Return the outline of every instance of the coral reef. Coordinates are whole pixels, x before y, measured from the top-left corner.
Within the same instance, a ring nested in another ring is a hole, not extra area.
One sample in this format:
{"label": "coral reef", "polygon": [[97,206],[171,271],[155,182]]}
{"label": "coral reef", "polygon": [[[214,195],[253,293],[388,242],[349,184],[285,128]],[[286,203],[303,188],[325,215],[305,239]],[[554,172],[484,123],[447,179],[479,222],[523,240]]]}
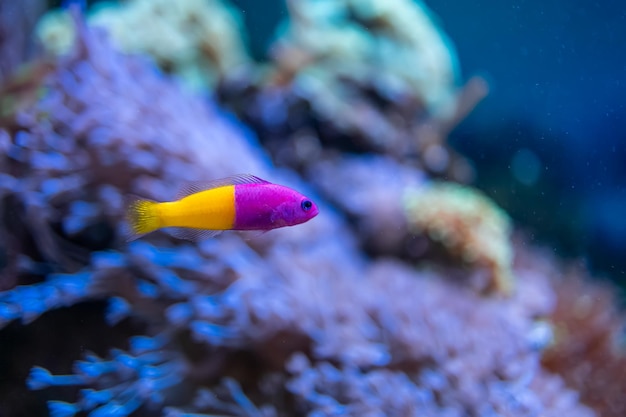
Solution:
{"label": "coral reef", "polygon": [[[512,225],[508,215],[482,193],[470,187],[451,183],[429,181],[426,175],[413,167],[400,164],[388,157],[371,155],[357,157],[349,155],[311,163],[309,174],[318,189],[343,211],[353,223],[367,252],[379,256],[397,256],[413,261],[442,265],[470,266],[473,287],[480,292],[503,295],[508,295],[513,291],[514,277],[511,268],[513,254],[510,239]],[[468,269],[462,273],[468,275]]]}
{"label": "coral reef", "polygon": [[[419,2],[410,2],[402,0],[382,1],[373,0],[363,1],[346,0],[338,2],[288,1],[291,18],[274,47],[279,66],[301,72],[301,68],[294,67],[294,57],[302,56],[302,63],[307,69],[301,76],[306,78],[326,62],[333,66],[338,76],[345,76],[355,80],[369,81],[374,73],[379,73],[380,81],[385,83],[392,93],[400,94],[407,91],[415,93],[428,108],[445,113],[453,103],[451,86],[455,81],[457,69],[454,54],[451,50],[451,44],[429,16],[426,7]],[[332,91],[320,90],[320,98],[333,96]]]}
{"label": "coral reef", "polygon": [[[623,396],[626,371],[626,351],[624,343],[624,315],[616,299],[617,290],[613,284],[590,277],[584,265],[580,263],[566,263],[557,259],[551,250],[538,248],[528,245],[528,238],[517,233],[513,236],[514,257],[513,268],[520,283],[529,277],[538,276],[545,277],[548,287],[542,291],[543,296],[549,293],[555,305],[544,319],[551,325],[554,334],[550,343],[542,355],[542,367],[553,373],[560,375],[568,386],[579,391],[581,400],[595,411],[598,416],[609,417],[623,415],[626,405]],[[538,294],[528,298],[538,298]]]}
{"label": "coral reef", "polygon": [[[315,280],[309,275],[270,273],[261,277],[258,273],[277,264],[284,270],[293,268],[285,257],[262,259],[235,237],[227,242],[212,242],[204,249],[216,251],[215,263],[224,262],[223,244],[240,245],[234,252],[248,264],[238,267],[238,280],[224,284],[224,270],[212,276],[204,273],[192,280],[179,265],[191,266],[204,260],[199,257],[193,260],[195,249],[162,251],[146,243],[134,243],[126,259],[102,254],[97,275],[101,285],[125,288],[114,280],[133,280],[125,270],[136,270],[142,264],[152,270],[151,282],[131,289],[135,294],[122,294],[122,309],[112,300],[109,315],[126,310],[163,312],[168,329],[154,338],[138,337],[131,339],[129,352],[114,350],[106,359],[90,355],[74,364],[75,374],[54,376],[42,368],[33,368],[28,385],[35,390],[58,384],[87,386],[76,403],[53,402],[51,408],[71,412],[96,409],[97,415],[106,415],[112,407],[125,416],[142,405],[150,409],[187,400],[187,406],[168,408],[170,415],[194,411],[211,413],[228,411],[236,415],[289,415],[307,413],[360,415],[381,410],[400,416],[410,412],[428,415],[490,415],[496,411],[508,415],[594,415],[579,404],[575,393],[566,389],[561,380],[540,368],[540,351],[551,340],[546,325],[534,319],[550,311],[552,298],[526,298],[543,292],[547,283],[527,278],[513,302],[493,300],[484,303],[475,292],[389,261],[372,266],[366,279],[345,274],[339,277],[316,273]],[[174,389],[184,381],[204,384],[193,398]],[[223,382],[234,399],[225,401],[219,393]],[[397,392],[382,388],[390,383],[406,393],[398,398]],[[159,303],[161,308],[149,308],[143,303]],[[465,329],[465,336],[459,340],[459,329]],[[176,347],[180,343],[187,345],[186,351]]]}
{"label": "coral reef", "polygon": [[339,155],[311,162],[306,173],[321,193],[342,211],[354,226],[359,236],[359,240],[368,253],[378,256],[401,256],[410,257],[408,240],[412,240],[414,236],[408,229],[403,200],[405,194],[424,185],[427,181],[427,176],[421,171],[413,166],[401,164],[389,156],[368,154],[359,156],[351,155]]}
{"label": "coral reef", "polygon": [[[0,123],[0,254],[0,336],[13,335],[0,352],[24,351],[15,362],[10,354],[0,356],[0,368],[9,369],[0,385],[2,415],[17,415],[46,400],[51,416],[92,415],[194,417],[205,415],[260,416],[326,415],[453,416],[602,416],[622,406],[618,396],[600,400],[603,370],[593,352],[605,354],[620,322],[600,301],[584,314],[570,308],[588,287],[571,285],[555,262],[510,238],[509,218],[476,192],[450,185],[435,185],[430,177],[463,165],[447,164],[441,172],[427,167],[415,126],[445,150],[445,130],[464,106],[450,85],[455,117],[417,81],[411,87],[379,89],[377,74],[349,79],[350,73],[330,72],[335,87],[345,87],[340,114],[332,119],[316,96],[329,90],[306,87],[307,71],[325,60],[328,52],[312,54],[312,61],[273,71],[256,87],[244,83],[261,72],[247,72],[222,84],[222,98],[247,116],[274,159],[289,167],[276,168],[251,132],[211,101],[191,94],[144,57],[119,53],[101,28],[89,27],[76,12],[72,18],[77,35],[70,51],[20,88],[20,98]],[[252,237],[232,232],[194,244],[158,232],[127,245],[124,241],[124,197],[131,193],[159,200],[169,200],[183,182],[217,178],[245,171],[302,190],[315,198],[321,214],[309,223]],[[426,45],[405,34],[402,17],[374,2],[342,2],[339,16],[418,46]],[[443,243],[446,252],[471,261],[467,270],[416,267],[413,241],[419,231]],[[474,276],[482,267],[492,271],[490,294],[453,278]],[[401,141],[379,146],[384,133],[370,134],[377,123],[403,135]],[[372,117],[341,124],[359,102],[373,110]],[[611,376],[623,371],[622,351],[614,350]],[[326,27],[302,15],[295,24]],[[596,382],[583,387],[576,375],[593,378]],[[312,4],[291,4],[293,14]],[[415,10],[398,5],[409,16],[420,17]],[[575,320],[582,320],[587,333],[579,331]],[[592,358],[591,372],[581,364]],[[273,145],[268,136],[280,132]],[[31,393],[18,390],[25,382]],[[328,12],[314,7],[315,16]]]}
{"label": "coral reef", "polygon": [[448,146],[445,139],[449,131],[486,93],[487,86],[483,80],[473,79],[461,90],[456,85],[454,56],[445,37],[427,17],[427,9],[421,4],[406,0],[392,1],[345,1],[335,2],[289,1],[291,18],[273,46],[273,67],[263,71],[252,69],[229,74],[221,84],[218,93],[219,101],[233,110],[259,133],[260,139],[278,164],[293,167],[303,172],[313,162],[336,150],[363,153],[384,153],[404,162],[410,161],[419,168],[432,174],[466,181],[472,177],[471,166]]}
{"label": "coral reef", "polygon": [[615,296],[615,288],[607,284],[603,286],[591,282],[579,268],[572,269],[554,283],[558,302],[550,317],[555,329],[555,340],[544,355],[542,360],[545,368],[562,376],[568,385],[580,391],[581,399],[604,417],[621,416],[626,413],[623,395],[626,390],[626,358],[624,340],[624,315],[617,310]]}
{"label": "coral reef", "polygon": [[[290,2],[291,18],[274,44],[272,67],[261,71],[252,69],[230,73],[218,87],[218,99],[252,127],[277,164],[297,170],[328,199],[349,215],[364,247],[370,254],[387,255],[407,252],[407,238],[402,201],[404,191],[427,177],[442,177],[463,182],[471,180],[473,171],[470,163],[456,153],[446,142],[446,135],[487,92],[484,80],[473,78],[462,88],[457,87],[455,57],[445,37],[430,20],[423,21],[428,12],[424,4],[398,0],[391,5],[381,1],[343,1],[338,2]],[[428,45],[434,48],[428,54],[418,53]],[[412,24],[404,17],[410,17],[421,24]]]}
{"label": "coral reef", "polygon": [[418,234],[426,235],[430,240],[443,246],[448,253],[466,263],[489,270],[490,278],[485,291],[508,295],[512,291],[513,281],[511,266],[513,256],[510,241],[511,226],[509,217],[493,202],[477,190],[450,183],[434,183],[406,194],[407,221],[409,229]]}
{"label": "coral reef", "polygon": [[[162,69],[179,77],[190,87],[195,90],[203,90],[213,85],[225,74],[249,60],[242,38],[243,29],[240,16],[233,7],[219,0],[181,0],[173,2],[168,0],[130,0],[120,4],[111,2],[100,3],[91,10],[89,20],[93,25],[106,28],[119,48],[126,52],[150,54]],[[38,36],[46,48],[57,55],[68,51],[75,35],[71,19],[67,11],[51,11],[38,24]]]}

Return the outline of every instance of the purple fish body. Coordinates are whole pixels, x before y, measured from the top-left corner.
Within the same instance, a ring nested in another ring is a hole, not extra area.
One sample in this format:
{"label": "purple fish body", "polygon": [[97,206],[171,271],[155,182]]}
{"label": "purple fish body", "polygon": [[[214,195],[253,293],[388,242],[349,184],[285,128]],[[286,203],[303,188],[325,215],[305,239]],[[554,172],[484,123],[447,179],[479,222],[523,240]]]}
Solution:
{"label": "purple fish body", "polygon": [[269,230],[286,226],[291,226],[303,223],[315,217],[320,211],[310,199],[296,191],[287,187],[270,183],[252,183],[250,184],[239,184],[235,186],[235,218],[233,230]]}

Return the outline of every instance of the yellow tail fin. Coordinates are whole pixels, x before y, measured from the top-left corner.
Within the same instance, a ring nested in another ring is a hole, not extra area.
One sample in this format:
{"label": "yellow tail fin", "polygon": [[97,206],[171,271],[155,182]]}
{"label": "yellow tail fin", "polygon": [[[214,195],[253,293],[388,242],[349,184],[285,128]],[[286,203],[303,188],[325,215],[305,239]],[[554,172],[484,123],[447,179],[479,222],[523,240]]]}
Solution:
{"label": "yellow tail fin", "polygon": [[135,196],[129,196],[127,199],[127,207],[126,216],[129,226],[127,241],[132,241],[144,235],[152,232],[160,228],[161,221],[160,220],[157,208],[158,203],[147,199]]}

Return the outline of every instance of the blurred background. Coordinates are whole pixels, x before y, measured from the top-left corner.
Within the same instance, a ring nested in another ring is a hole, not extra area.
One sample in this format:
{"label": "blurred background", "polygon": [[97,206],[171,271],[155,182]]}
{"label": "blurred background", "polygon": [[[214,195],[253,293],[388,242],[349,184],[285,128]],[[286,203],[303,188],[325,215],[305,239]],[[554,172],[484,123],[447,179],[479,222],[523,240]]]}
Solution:
{"label": "blurred background", "polygon": [[464,75],[479,73],[489,78],[491,93],[452,135],[453,144],[476,163],[478,185],[542,240],[547,241],[565,254],[580,256],[588,253],[591,265],[610,274],[623,285],[625,281],[626,214],[626,150],[624,146],[626,127],[623,98],[626,93],[626,57],[622,52],[626,36],[626,8],[622,2],[558,1],[505,1],[429,1],[430,5],[440,17],[446,31],[455,43]]}
{"label": "blurred background", "polygon": [[[97,33],[53,11],[35,31],[53,54],[70,47],[75,27],[79,29],[74,54],[53,64],[45,60],[8,76],[38,52],[31,33],[45,11],[78,2],[85,10],[97,1],[0,0],[0,81],[9,80],[0,94],[0,174],[0,345],[0,399],[0,415],[30,408],[45,413],[45,400],[72,397],[47,390],[79,382],[62,382],[78,357],[93,349],[101,358],[92,363],[126,362],[119,346],[140,358],[146,352],[164,351],[164,392],[183,381],[188,385],[172,394],[174,403],[138,394],[147,406],[193,404],[194,409],[217,411],[200,394],[214,391],[247,406],[243,392],[269,407],[281,395],[284,409],[314,410],[330,398],[343,408],[342,396],[372,376],[395,405],[401,392],[412,407],[423,392],[436,414],[450,404],[462,415],[595,416],[583,403],[604,417],[623,416],[626,357],[618,348],[626,339],[613,287],[589,282],[585,266],[626,288],[626,193],[623,104],[626,61],[623,51],[626,7],[613,0],[602,5],[568,1],[426,1],[443,33],[427,21],[406,23],[425,17],[416,3],[361,0],[357,9],[330,0],[294,1],[289,15],[284,0],[231,0],[242,16],[209,0],[184,2],[199,9],[177,15],[167,0],[112,28],[128,42],[146,41],[140,58],[116,54]],[[236,171],[275,175],[320,195],[325,214],[307,226],[249,241],[234,233],[193,245],[158,233],[129,246],[122,240],[123,195],[148,190],[150,199],[165,200],[179,183],[205,176],[216,178]],[[105,366],[109,378],[94,377],[96,395],[126,384],[126,374]],[[62,415],[75,415],[77,407],[107,409],[88,402],[81,404],[51,402]],[[310,396],[314,384],[295,385],[312,371],[326,396]],[[380,408],[369,388],[350,401]],[[449,181],[440,194],[404,192],[441,187],[441,179]],[[184,77],[203,84],[187,97]],[[396,4],[384,17],[371,12],[382,4]],[[509,214],[524,233],[510,236]],[[396,71],[404,83],[395,84],[384,76]],[[396,47],[380,40],[395,30]],[[388,384],[396,373],[405,391]],[[87,146],[97,164],[80,157]],[[490,93],[474,108],[485,92],[481,78],[487,81]],[[502,210],[466,183],[483,190]],[[174,15],[176,26],[158,22]],[[356,364],[363,373],[347,379]],[[146,358],[136,369],[152,369]],[[139,406],[128,400],[126,414]],[[332,25],[309,16],[317,12]],[[321,326],[308,325],[319,314]],[[154,415],[148,406],[138,415]],[[247,125],[239,126],[230,110]]]}
{"label": "blurred background", "polygon": [[[626,186],[626,124],[623,98],[626,94],[626,54],[622,53],[626,40],[626,6],[618,1],[593,2],[589,1],[532,0],[528,1],[432,0],[425,2],[434,12],[457,50],[463,80],[475,74],[486,78],[490,86],[490,95],[451,133],[450,142],[476,165],[476,185],[504,208],[539,241],[552,247],[562,255],[585,258],[592,268],[611,277],[623,286],[626,282]],[[250,30],[250,45],[254,54],[261,59],[275,30],[275,24],[287,14],[283,2],[275,0],[261,4],[252,0],[236,0],[235,4],[245,11],[246,22]]]}
{"label": "blurred background", "polygon": [[[551,247],[562,256],[582,258],[593,269],[624,286],[626,282],[626,161],[624,105],[623,98],[626,94],[626,56],[623,52],[626,35],[626,6],[618,0],[596,1],[534,0],[508,2],[477,0],[431,0],[425,2],[432,10],[457,51],[463,80],[478,74],[489,82],[490,94],[451,134],[450,143],[474,163],[476,172],[475,184],[497,202],[536,240]],[[281,20],[288,15],[283,1],[233,0],[233,4],[242,10],[248,33],[249,48],[256,59],[262,60]],[[57,7],[69,2],[49,1],[49,7]]]}

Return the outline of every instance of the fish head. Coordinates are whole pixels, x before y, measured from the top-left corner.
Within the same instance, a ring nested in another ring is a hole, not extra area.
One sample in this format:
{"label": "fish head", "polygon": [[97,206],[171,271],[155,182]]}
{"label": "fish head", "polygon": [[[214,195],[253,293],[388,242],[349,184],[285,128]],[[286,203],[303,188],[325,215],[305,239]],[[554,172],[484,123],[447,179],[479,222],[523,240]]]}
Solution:
{"label": "fish head", "polygon": [[273,216],[274,223],[283,226],[291,226],[307,222],[319,214],[319,210],[316,204],[309,198],[297,192],[292,192],[286,200],[276,208],[276,210]]}

